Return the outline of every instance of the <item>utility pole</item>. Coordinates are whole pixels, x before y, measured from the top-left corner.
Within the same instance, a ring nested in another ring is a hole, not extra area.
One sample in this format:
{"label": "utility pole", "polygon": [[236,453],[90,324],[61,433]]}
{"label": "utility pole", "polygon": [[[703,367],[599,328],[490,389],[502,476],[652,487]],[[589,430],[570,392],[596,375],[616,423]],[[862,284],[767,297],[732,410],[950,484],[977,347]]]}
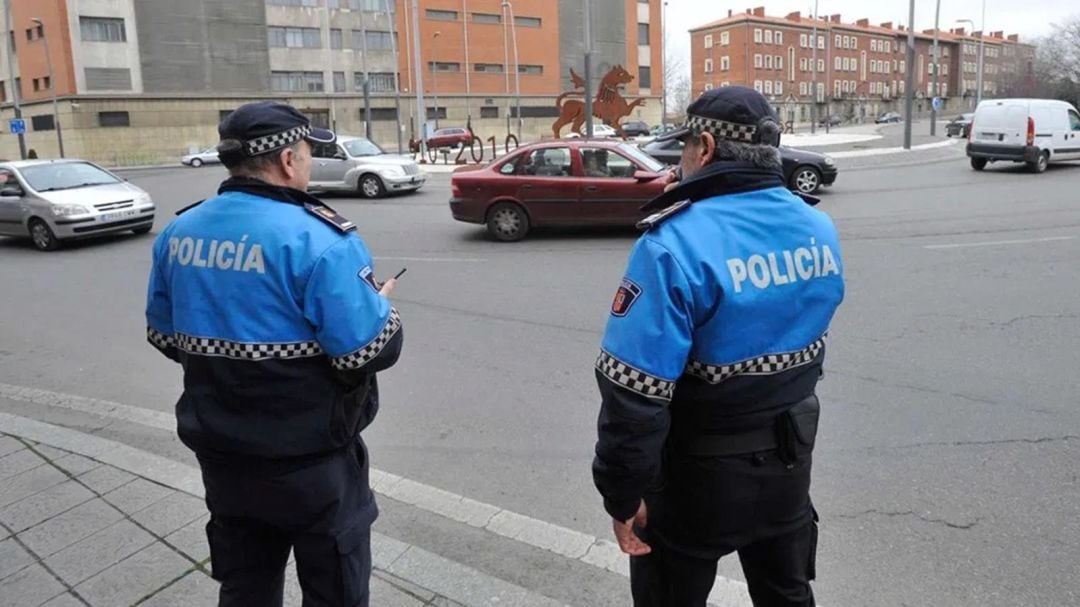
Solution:
{"label": "utility pole", "polygon": [[520,68],[516,35],[516,25],[512,3],[508,0],[503,0],[502,5],[509,11],[511,33],[514,52],[515,92],[516,102],[517,124],[516,134],[520,141],[523,121],[521,109],[520,74]]}
{"label": "utility pole", "polygon": [[439,101],[437,87],[437,78],[438,64],[436,54],[437,45],[435,43],[441,35],[441,31],[437,31],[433,33],[432,54],[432,76],[433,80],[432,87],[432,91],[434,98],[435,108],[434,117],[435,129],[439,130]]}
{"label": "utility pole", "polygon": [[471,89],[469,44],[468,25],[468,11],[467,0],[462,0],[462,16],[464,44],[465,80],[466,90],[465,101],[466,105],[467,125],[470,130],[472,129],[471,122],[471,112],[470,101]]}
{"label": "utility pole", "polygon": [[937,116],[937,109],[933,101],[940,97],[939,78],[941,68],[939,44],[939,22],[941,1],[937,0],[936,5],[934,32],[933,59],[934,69],[933,94],[934,99],[931,103],[931,128],[930,132],[931,136],[936,136]]}
{"label": "utility pole", "polygon": [[54,127],[57,134],[59,154],[60,158],[65,158],[65,153],[56,92],[56,82],[51,59],[49,52],[48,35],[45,34],[44,25],[41,19],[32,17],[31,21],[38,25],[41,29],[42,33],[42,39],[46,56],[46,61],[52,99],[54,122]]}
{"label": "utility pole", "polygon": [[667,82],[668,76],[666,58],[666,25],[667,21],[666,17],[667,9],[669,2],[665,0],[663,6],[661,23],[662,53],[662,63],[661,67],[662,81],[662,97],[661,101],[662,105],[661,125],[665,124],[667,115]]}
{"label": "utility pole", "polygon": [[412,0],[413,42],[415,71],[417,76],[416,87],[417,120],[420,126],[420,142],[421,162],[426,162],[427,156],[426,131],[426,111],[424,99],[424,91],[421,52],[421,42],[418,0]]}
{"label": "utility pole", "polygon": [[507,133],[509,134],[511,130],[510,91],[509,38],[509,34],[507,29],[508,15],[506,4],[501,4],[501,12],[503,28],[504,48],[504,62],[503,66],[505,86],[504,91],[506,98],[506,117]]}
{"label": "utility pole", "polygon": [[986,26],[985,22],[986,6],[985,0],[982,1],[982,16],[979,47],[978,52],[977,71],[978,69],[977,80],[976,108],[981,101],[983,93],[984,52],[985,30]]}
{"label": "utility pole", "polygon": [[593,113],[592,84],[592,46],[591,17],[591,0],[583,0],[584,12],[584,35],[585,51],[584,55],[585,85],[586,137],[592,139],[594,126]]}
{"label": "utility pole", "polygon": [[915,0],[909,0],[908,34],[906,60],[905,111],[904,150],[910,150],[912,137],[912,116],[914,101],[914,75],[915,53],[914,19],[915,13]]}
{"label": "utility pole", "polygon": [[370,140],[372,136],[372,119],[370,97],[370,86],[368,66],[368,56],[366,20],[365,10],[360,10],[360,16],[362,43],[362,67],[363,77],[362,88],[364,97],[365,133],[365,137]]}
{"label": "utility pole", "polygon": [[814,6],[813,23],[814,21],[811,45],[812,45],[812,63],[811,67],[812,77],[812,92],[811,115],[811,134],[816,134],[818,93],[817,78],[818,72],[817,55],[818,45],[817,41],[818,37],[818,0],[815,0]]}
{"label": "utility pole", "polygon": [[396,17],[396,12],[391,10],[391,0],[385,0],[385,9],[390,27],[391,37],[391,49],[394,60],[394,67],[395,71],[394,76],[395,103],[397,126],[397,148],[398,154],[403,154],[403,124],[401,121],[401,97],[400,76],[397,71],[400,62],[399,51],[396,40],[397,36]]}
{"label": "utility pole", "polygon": [[[20,99],[21,93],[19,89],[19,80],[15,75],[15,64],[14,60],[15,52],[15,39],[13,35],[8,35],[5,31],[4,35],[8,42],[8,47],[7,60],[11,86],[14,109],[14,116],[17,120],[22,118]],[[11,0],[4,0],[4,5],[5,23],[8,29],[13,31],[11,20],[11,8],[10,4]],[[18,139],[21,159],[26,159],[27,155],[25,135],[20,133]]]}

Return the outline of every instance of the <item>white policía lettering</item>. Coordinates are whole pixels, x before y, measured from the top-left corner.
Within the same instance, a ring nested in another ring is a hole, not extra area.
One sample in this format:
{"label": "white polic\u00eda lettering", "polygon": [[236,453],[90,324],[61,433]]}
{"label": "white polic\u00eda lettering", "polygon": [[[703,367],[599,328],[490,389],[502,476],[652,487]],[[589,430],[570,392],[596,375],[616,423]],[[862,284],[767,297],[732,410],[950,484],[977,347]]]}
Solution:
{"label": "white polic\u00eda lettering", "polygon": [[758,290],[842,274],[836,255],[828,245],[818,245],[815,238],[811,238],[808,247],[799,247],[793,250],[776,251],[765,254],[753,254],[744,259],[740,258],[731,258],[726,261],[735,293],[741,293],[748,279]]}
{"label": "white polic\u00eda lettering", "polygon": [[266,264],[262,245],[257,243],[246,244],[247,234],[238,241],[194,239],[190,237],[178,238],[171,238],[169,242],[169,260],[180,265],[213,270],[244,272],[266,274]]}

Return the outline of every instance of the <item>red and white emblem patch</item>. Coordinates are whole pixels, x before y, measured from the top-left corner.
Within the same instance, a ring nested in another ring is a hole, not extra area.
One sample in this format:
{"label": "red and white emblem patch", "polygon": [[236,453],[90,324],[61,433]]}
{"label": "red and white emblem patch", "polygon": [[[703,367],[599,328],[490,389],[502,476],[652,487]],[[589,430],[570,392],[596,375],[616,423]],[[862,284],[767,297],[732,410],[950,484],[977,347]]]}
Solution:
{"label": "red and white emblem patch", "polygon": [[616,293],[612,306],[612,315],[619,317],[625,317],[631,308],[638,299],[642,293],[641,287],[629,279],[624,278]]}

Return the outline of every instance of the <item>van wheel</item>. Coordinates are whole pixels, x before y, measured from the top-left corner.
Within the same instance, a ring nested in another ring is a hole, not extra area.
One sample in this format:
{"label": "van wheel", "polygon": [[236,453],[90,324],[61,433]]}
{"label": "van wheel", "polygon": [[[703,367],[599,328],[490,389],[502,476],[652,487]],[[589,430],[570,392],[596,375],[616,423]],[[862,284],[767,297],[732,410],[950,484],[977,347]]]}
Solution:
{"label": "van wheel", "polygon": [[1043,150],[1040,154],[1037,160],[1033,162],[1029,162],[1028,165],[1029,169],[1034,173],[1039,174],[1044,172],[1047,170],[1049,159],[1049,153]]}
{"label": "van wheel", "polygon": [[501,202],[493,206],[487,214],[487,228],[490,234],[499,241],[508,242],[514,242],[523,239],[530,229],[530,224],[528,216],[523,208],[518,204],[507,202]]}
{"label": "van wheel", "polygon": [[980,171],[984,170],[988,162],[986,158],[971,158],[971,164],[972,168],[976,171]]}
{"label": "van wheel", "polygon": [[47,223],[40,219],[35,218],[30,221],[28,226],[33,244],[39,251],[54,251],[60,248],[61,242],[55,235]]}

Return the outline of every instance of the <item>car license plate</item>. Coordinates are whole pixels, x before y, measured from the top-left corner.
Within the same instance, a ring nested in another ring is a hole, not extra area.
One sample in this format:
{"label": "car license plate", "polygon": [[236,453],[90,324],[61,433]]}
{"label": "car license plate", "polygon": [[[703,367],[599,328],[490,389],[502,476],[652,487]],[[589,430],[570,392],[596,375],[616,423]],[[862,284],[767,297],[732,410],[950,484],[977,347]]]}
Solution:
{"label": "car license plate", "polygon": [[129,210],[125,211],[121,211],[99,215],[99,222],[108,222],[120,220],[136,216],[139,212],[136,210]]}

